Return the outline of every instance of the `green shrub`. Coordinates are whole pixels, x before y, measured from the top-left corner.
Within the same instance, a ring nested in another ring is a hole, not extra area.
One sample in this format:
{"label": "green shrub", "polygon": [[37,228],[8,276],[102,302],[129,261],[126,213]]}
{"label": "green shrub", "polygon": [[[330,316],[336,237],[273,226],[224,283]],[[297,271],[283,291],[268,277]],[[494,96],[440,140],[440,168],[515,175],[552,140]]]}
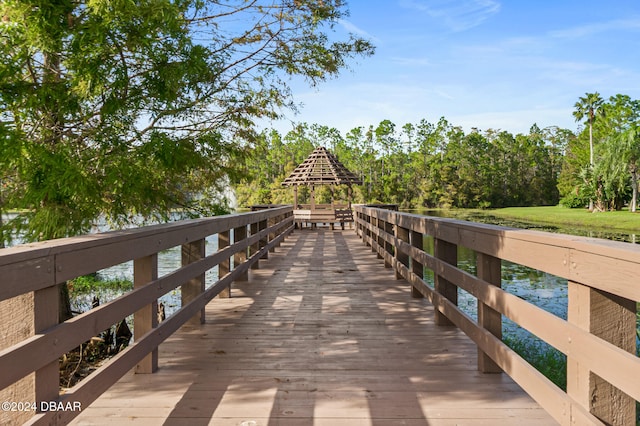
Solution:
{"label": "green shrub", "polygon": [[557,386],[566,392],[566,376],[567,364],[566,355],[540,341],[527,339],[519,339],[516,337],[506,337],[502,340],[511,348]]}
{"label": "green shrub", "polygon": [[565,196],[559,202],[560,205],[569,208],[584,208],[589,205],[589,200],[584,196],[573,193]]}
{"label": "green shrub", "polygon": [[113,278],[105,279],[97,273],[78,277],[68,282],[69,291],[72,296],[90,293],[98,289],[107,289],[127,291],[133,289],[133,283],[129,280],[122,278]]}

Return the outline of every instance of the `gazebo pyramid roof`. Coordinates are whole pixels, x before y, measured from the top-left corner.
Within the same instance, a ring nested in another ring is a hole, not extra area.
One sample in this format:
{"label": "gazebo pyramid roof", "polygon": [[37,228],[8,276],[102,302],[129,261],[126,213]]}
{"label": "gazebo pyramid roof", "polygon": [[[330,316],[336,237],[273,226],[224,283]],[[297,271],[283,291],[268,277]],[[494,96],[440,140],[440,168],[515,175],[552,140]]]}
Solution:
{"label": "gazebo pyramid roof", "polygon": [[308,158],[295,169],[282,183],[283,186],[304,185],[343,185],[362,184],[362,180],[350,171],[339,161],[335,155],[330,152],[324,147],[318,147],[310,154]]}

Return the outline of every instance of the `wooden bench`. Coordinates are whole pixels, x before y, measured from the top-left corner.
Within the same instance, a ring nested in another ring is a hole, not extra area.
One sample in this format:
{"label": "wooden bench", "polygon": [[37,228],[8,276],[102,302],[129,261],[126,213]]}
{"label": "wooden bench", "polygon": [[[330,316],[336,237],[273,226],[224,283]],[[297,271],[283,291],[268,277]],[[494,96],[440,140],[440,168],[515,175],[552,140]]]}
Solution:
{"label": "wooden bench", "polygon": [[294,219],[298,228],[302,228],[305,225],[310,225],[313,229],[319,224],[329,224],[333,230],[335,225],[338,222],[343,230],[345,222],[353,222],[353,212],[349,209],[329,209],[307,210],[299,209],[301,210],[294,210]]}

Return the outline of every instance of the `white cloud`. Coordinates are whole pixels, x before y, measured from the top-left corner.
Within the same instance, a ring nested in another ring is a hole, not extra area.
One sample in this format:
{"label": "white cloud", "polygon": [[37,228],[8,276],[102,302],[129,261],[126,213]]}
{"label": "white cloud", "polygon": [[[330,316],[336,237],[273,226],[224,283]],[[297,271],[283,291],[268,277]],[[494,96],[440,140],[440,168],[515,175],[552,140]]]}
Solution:
{"label": "white cloud", "polygon": [[595,23],[560,30],[550,31],[549,35],[554,38],[574,39],[586,37],[605,32],[614,31],[640,30],[640,17],[633,17],[635,18],[613,20],[605,22]]}
{"label": "white cloud", "polygon": [[404,7],[420,11],[435,19],[442,20],[443,23],[453,31],[458,32],[464,31],[479,25],[492,16],[499,12],[501,6],[499,2],[492,0],[403,0],[399,3]]}
{"label": "white cloud", "polygon": [[338,22],[347,32],[355,34],[361,37],[366,38],[372,41],[379,42],[380,40],[365,30],[360,28],[351,22],[343,19],[340,19]]}

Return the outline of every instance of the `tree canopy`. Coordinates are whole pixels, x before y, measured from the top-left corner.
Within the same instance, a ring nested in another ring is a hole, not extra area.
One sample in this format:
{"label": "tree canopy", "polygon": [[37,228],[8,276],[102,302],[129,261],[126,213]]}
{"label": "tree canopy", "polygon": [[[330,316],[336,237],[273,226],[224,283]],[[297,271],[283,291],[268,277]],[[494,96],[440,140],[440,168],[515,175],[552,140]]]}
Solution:
{"label": "tree canopy", "polygon": [[166,217],[172,209],[209,214],[225,206],[222,190],[236,171],[234,163],[254,134],[254,122],[261,117],[275,118],[281,109],[295,107],[288,86],[290,76],[302,76],[312,85],[337,75],[353,57],[373,54],[373,47],[368,41],[352,35],[338,37],[334,27],[348,12],[342,0],[302,1],[293,0],[269,1],[138,0],[132,1],[92,0],[4,0],[0,6],[0,209],[24,209],[5,229],[15,228],[28,240],[55,238],[86,232],[100,214],[117,223],[126,223],[135,216]]}
{"label": "tree canopy", "polygon": [[[468,134],[442,117],[436,123],[424,120],[399,126],[389,120],[382,120],[379,124],[357,127],[342,135],[338,130],[325,125],[302,123],[284,136],[272,129],[263,132],[254,151],[245,157],[246,169],[250,172],[248,178],[233,182],[241,206],[262,203],[292,203],[292,193],[280,187],[280,182],[317,146],[326,146],[353,172],[359,175],[365,184],[355,189],[356,202],[396,203],[405,208],[489,208],[562,204],[571,207],[586,207],[592,200],[601,209],[620,209],[627,204],[632,212],[636,209],[640,177],[640,102],[620,93],[604,100],[596,93],[577,102],[575,118],[586,119],[591,126],[573,131],[553,126],[542,129],[533,123],[527,134],[514,134],[498,129],[480,130],[474,127]],[[332,193],[321,190],[317,197],[322,202],[328,202]],[[303,203],[309,193],[303,189],[300,194]],[[346,195],[337,191],[338,199]]]}
{"label": "tree canopy", "polygon": [[[362,179],[364,185],[354,188],[355,202],[373,202],[396,203],[406,208],[466,207],[495,207],[557,204],[559,196],[556,184],[561,165],[562,149],[567,135],[556,128],[540,129],[534,125],[529,134],[512,136],[509,132],[492,130],[465,132],[442,117],[436,124],[423,120],[418,123],[408,123],[400,127],[385,119],[375,126],[353,128],[343,136],[335,129],[324,125],[303,123],[283,136],[274,130],[265,131],[251,154],[245,157],[248,177],[234,183],[240,206],[263,203],[292,203],[292,192],[279,184],[317,146],[327,146],[347,168]],[[320,202],[330,202],[330,190],[316,188],[316,199]],[[337,188],[333,195],[339,199],[347,200],[346,188]],[[299,193],[302,203],[308,196],[308,191],[303,187]]]}

